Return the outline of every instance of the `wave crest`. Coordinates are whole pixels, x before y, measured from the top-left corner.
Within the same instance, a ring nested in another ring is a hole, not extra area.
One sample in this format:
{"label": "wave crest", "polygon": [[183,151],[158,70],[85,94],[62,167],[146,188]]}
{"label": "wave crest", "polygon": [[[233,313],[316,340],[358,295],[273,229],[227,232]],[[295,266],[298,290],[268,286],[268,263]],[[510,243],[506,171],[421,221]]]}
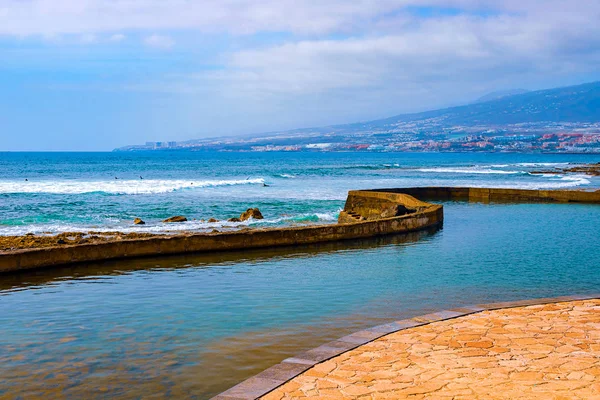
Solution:
{"label": "wave crest", "polygon": [[261,184],[265,183],[264,178],[254,178],[256,179],[234,180],[202,180],[198,181],[190,180],[125,180],[103,181],[30,181],[26,182],[4,181],[0,181],[0,193],[11,194],[45,193],[50,194],[75,194],[98,193],[133,195],[140,194],[155,194],[172,192],[180,190],[188,190],[200,188],[242,185]]}

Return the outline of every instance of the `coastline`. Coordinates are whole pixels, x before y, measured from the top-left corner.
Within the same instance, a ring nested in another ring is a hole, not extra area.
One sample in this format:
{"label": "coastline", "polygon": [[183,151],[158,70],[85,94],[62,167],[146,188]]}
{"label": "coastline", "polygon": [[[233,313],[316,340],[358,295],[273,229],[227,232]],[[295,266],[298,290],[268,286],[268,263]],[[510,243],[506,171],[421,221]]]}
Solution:
{"label": "coastline", "polygon": [[81,233],[67,233],[59,235],[62,242],[57,244],[57,237],[42,238],[30,235],[9,238],[23,244],[21,248],[0,252],[0,272],[7,272],[49,267],[87,262],[164,255],[238,250],[320,243],[365,238],[418,231],[441,225],[443,221],[443,209],[441,205],[428,203],[419,199],[443,201],[449,200],[487,202],[570,203],[583,203],[600,204],[600,191],[562,190],[535,190],[457,187],[417,187],[413,188],[381,189],[350,191],[344,209],[340,214],[338,224],[318,225],[299,227],[248,229],[230,232],[195,233],[190,232],[174,235],[134,234],[122,234],[115,232],[108,235],[94,235],[94,242]]}
{"label": "coastline", "polygon": [[[0,253],[0,272],[11,272],[87,262],[152,256],[265,248],[339,241],[418,231],[441,225],[443,221],[443,206],[422,202],[404,194],[386,194],[376,203],[384,208],[397,204],[419,205],[419,209],[411,213],[383,218],[368,219],[355,222],[299,227],[253,229],[230,232],[198,233],[186,233],[169,236],[159,235],[129,238],[122,236],[118,239],[108,239],[97,243],[69,244],[65,243],[57,246],[21,249]],[[373,197],[373,192],[364,192],[365,197]]]}

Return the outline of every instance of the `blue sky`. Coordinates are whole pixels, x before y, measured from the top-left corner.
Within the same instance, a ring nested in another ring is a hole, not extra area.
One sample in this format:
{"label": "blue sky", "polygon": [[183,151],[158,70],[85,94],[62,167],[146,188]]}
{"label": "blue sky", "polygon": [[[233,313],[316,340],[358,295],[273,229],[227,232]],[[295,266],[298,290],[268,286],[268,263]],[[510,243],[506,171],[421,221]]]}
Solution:
{"label": "blue sky", "polygon": [[154,140],[177,140],[252,133],[359,121],[465,103],[491,91],[517,88],[536,89],[600,80],[600,2],[593,0],[570,2],[550,0],[431,0],[427,1],[395,0],[228,0],[191,2],[183,0],[0,0],[0,150],[110,150],[114,147]]}

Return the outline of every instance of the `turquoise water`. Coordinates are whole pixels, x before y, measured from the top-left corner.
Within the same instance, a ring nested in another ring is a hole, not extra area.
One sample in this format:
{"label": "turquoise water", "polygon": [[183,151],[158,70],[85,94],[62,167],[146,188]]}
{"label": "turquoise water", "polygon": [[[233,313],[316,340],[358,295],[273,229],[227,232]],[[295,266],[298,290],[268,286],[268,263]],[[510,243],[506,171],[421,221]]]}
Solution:
{"label": "turquoise water", "polygon": [[596,242],[600,234],[600,210],[598,206],[570,204],[496,205],[445,203],[446,219],[443,229],[402,237],[273,251],[116,262],[101,265],[4,277],[0,301],[0,323],[4,330],[0,340],[0,393],[15,395],[85,397],[91,393],[122,398],[139,398],[155,392],[159,397],[178,396],[206,398],[287,357],[363,327],[444,308],[483,302],[597,292],[600,287],[600,249]]}
{"label": "turquoise water", "polygon": [[[600,179],[579,175],[533,175],[528,172],[574,163],[597,162],[597,156],[575,155],[354,153],[211,153],[159,152],[155,153],[0,153],[0,235],[73,231],[136,231],[155,232],[233,228],[240,225],[226,222],[208,223],[201,221],[213,218],[224,220],[237,216],[248,207],[260,207],[266,220],[245,222],[241,225],[273,226],[315,222],[334,223],[349,189],[434,185],[453,186],[482,186],[536,188],[587,188],[600,186]],[[161,224],[162,219],[182,214],[191,219],[187,223],[175,225]],[[148,222],[143,227],[131,225],[136,216]]]}
{"label": "turquoise water", "polygon": [[[445,308],[484,302],[598,292],[600,288],[600,207],[592,205],[568,204],[475,204],[447,202],[443,229],[396,237],[273,250],[122,261],[0,276],[0,397],[84,398],[97,397],[125,398],[166,397],[207,398],[289,356],[361,328]],[[159,219],[174,214],[186,214],[192,218],[227,217],[250,206],[259,206],[271,225],[297,223],[304,220],[330,222],[343,204],[347,189],[423,185],[447,185],[592,188],[600,186],[595,178],[580,176],[533,176],[527,171],[572,162],[596,162],[594,158],[581,156],[468,155],[336,154],[164,154],[0,154],[0,221],[0,234],[85,229],[133,229],[129,220],[138,215],[149,221],[148,230],[164,231]],[[200,221],[190,221],[184,229],[207,229]],[[196,182],[195,188],[177,188],[178,182]]]}

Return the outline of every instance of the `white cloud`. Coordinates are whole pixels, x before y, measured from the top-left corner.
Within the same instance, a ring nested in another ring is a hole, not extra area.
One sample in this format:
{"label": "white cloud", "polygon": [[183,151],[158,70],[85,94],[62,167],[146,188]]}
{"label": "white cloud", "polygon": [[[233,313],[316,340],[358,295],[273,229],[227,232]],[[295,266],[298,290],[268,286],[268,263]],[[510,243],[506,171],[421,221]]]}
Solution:
{"label": "white cloud", "polygon": [[120,42],[126,39],[126,36],[122,34],[114,34],[109,37],[109,41],[114,42]]}
{"label": "white cloud", "polygon": [[167,36],[154,34],[149,36],[144,39],[144,43],[148,46],[164,50],[172,48],[175,44],[174,40]]}
{"label": "white cloud", "polygon": [[27,0],[0,0],[0,33],[20,35],[28,34],[97,32],[136,29],[144,30],[187,29],[215,32],[253,33],[259,31],[286,31],[317,34],[340,30],[347,30],[407,2],[403,0],[356,0],[351,2],[344,0],[325,0],[317,2],[312,0],[208,0],[193,2],[185,0],[113,0],[109,2],[102,0]]}
{"label": "white cloud", "polygon": [[[126,39],[122,32],[140,39],[144,45],[170,50],[176,43],[170,35],[177,30],[178,46],[193,65],[210,64],[210,71],[184,75],[173,70],[143,81],[125,82],[123,86],[131,90],[170,91],[188,94],[201,92],[203,98],[222,98],[225,104],[237,103],[240,110],[261,104],[263,109],[289,104],[311,107],[317,104],[325,109],[370,109],[373,113],[393,108],[398,111],[429,108],[478,96],[486,91],[502,88],[547,86],[572,76],[599,76],[597,65],[600,61],[600,6],[599,0],[502,0],[206,0],[200,1],[172,0],[0,0],[0,35],[37,35],[60,38],[72,35],[92,35],[116,42]],[[218,54],[207,61],[197,37],[212,39],[207,33],[224,33],[214,45]],[[239,36],[265,32],[285,33],[272,41],[260,43],[261,36],[248,40]],[[441,7],[431,11],[422,7]]]}
{"label": "white cloud", "polygon": [[463,8],[470,11],[485,10],[527,14],[560,12],[568,19],[570,14],[585,12],[597,13],[599,3],[595,0],[578,0],[569,4],[562,0],[502,0],[319,0],[207,0],[199,1],[177,0],[16,0],[0,0],[0,34],[23,35],[56,33],[75,34],[90,32],[112,32],[126,30],[148,30],[193,29],[208,32],[224,32],[242,34],[264,31],[318,35],[334,32],[351,32],[360,29],[370,29],[376,22],[389,17],[403,7],[410,6],[423,7],[434,6]]}
{"label": "white cloud", "polygon": [[[278,93],[299,94],[324,93],[334,90],[381,90],[388,87],[390,92],[402,93],[406,87],[412,93],[415,87],[460,86],[470,81],[472,87],[494,85],[496,80],[516,79],[520,81],[539,75],[550,77],[594,71],[600,56],[600,25],[595,23],[600,4],[594,11],[574,12],[568,15],[561,13],[545,13],[542,19],[539,15],[509,13],[485,17],[476,15],[440,16],[401,25],[390,31],[340,39],[316,39],[296,41],[264,48],[242,50],[231,54],[224,70],[201,74],[201,79],[218,82],[239,93]],[[508,6],[516,10],[518,4],[509,1]]]}

